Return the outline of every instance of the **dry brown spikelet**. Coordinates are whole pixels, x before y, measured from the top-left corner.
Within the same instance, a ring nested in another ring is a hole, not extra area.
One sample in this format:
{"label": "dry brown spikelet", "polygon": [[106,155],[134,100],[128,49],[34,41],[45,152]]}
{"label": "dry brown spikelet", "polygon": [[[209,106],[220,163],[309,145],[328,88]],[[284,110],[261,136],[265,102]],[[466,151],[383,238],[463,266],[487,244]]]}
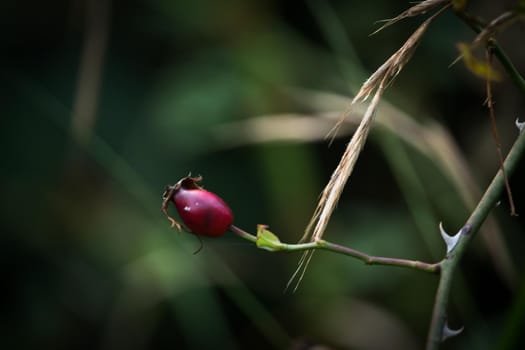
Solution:
{"label": "dry brown spikelet", "polygon": [[[349,108],[343,113],[334,130],[342,124],[352,105],[360,101],[364,101],[375,91],[373,99],[368,106],[360,123],[330,179],[323,191],[315,211],[300,242],[306,241],[309,236],[312,242],[321,240],[342,192],[353,170],[358,157],[363,148],[373,121],[378,104],[384,91],[400,72],[412,56],[429,25],[447,6],[446,6],[420,25],[416,31],[409,37],[405,43],[366,80],[352,101]],[[293,290],[295,291],[303,277],[307,267],[313,255],[313,251],[306,251],[300,260],[297,268],[286,286],[287,290],[297,277],[297,282]]]}
{"label": "dry brown spikelet", "polygon": [[426,13],[435,7],[442,4],[450,3],[450,0],[426,0],[417,3],[413,6],[408,9],[397,16],[393,18],[379,21],[384,23],[381,27],[374,31],[371,35],[373,35],[403,19],[416,16],[421,15]]}

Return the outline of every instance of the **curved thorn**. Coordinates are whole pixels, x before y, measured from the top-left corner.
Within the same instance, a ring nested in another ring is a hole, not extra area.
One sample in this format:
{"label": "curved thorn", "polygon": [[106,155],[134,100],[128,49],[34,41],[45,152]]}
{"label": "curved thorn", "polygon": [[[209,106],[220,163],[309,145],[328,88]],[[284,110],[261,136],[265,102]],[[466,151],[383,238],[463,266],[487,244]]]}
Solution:
{"label": "curved thorn", "polygon": [[443,228],[442,222],[440,222],[439,225],[439,229],[442,237],[446,244],[447,248],[447,254],[449,254],[456,246],[459,241],[460,238],[463,231],[464,230],[461,230],[456,234],[453,236],[449,235]]}
{"label": "curved thorn", "polygon": [[460,327],[459,329],[455,330],[451,329],[448,325],[448,323],[445,323],[443,327],[443,330],[441,340],[442,342],[452,337],[459,335],[464,329],[464,327]]}
{"label": "curved thorn", "polygon": [[525,122],[520,122],[518,117],[515,122],[516,127],[519,129],[519,132],[522,132],[525,127]]}

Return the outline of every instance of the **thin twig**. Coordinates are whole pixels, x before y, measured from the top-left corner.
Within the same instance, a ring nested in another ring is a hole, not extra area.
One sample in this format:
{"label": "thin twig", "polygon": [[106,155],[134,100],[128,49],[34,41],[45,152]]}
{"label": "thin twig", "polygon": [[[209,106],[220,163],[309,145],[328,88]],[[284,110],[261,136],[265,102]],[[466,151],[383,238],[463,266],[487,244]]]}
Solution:
{"label": "thin twig", "polygon": [[[492,88],[491,77],[487,75],[486,84],[486,93],[487,95],[486,104],[489,111],[489,117],[491,124],[491,128],[497,151],[500,168],[504,177],[505,185],[509,202],[510,208],[510,216],[517,216],[516,212],[513,198],[512,193],[506,172],[503,166],[503,157],[499,135],[497,128],[494,108],[494,104],[492,92]],[[492,60],[493,54],[492,47],[489,43],[486,49],[486,53],[487,63],[489,67],[492,67]]]}
{"label": "thin twig", "polygon": [[[360,260],[369,265],[377,265],[401,267],[408,268],[431,273],[439,273],[440,269],[440,263],[427,263],[414,260],[384,257],[369,255],[358,250],[323,240],[320,240],[312,242],[295,244],[280,243],[275,246],[276,251],[290,252],[319,250],[325,250],[349,256]],[[245,231],[234,225],[230,226],[230,231],[236,234],[242,238],[254,243],[257,243],[257,237]]]}
{"label": "thin twig", "polygon": [[253,243],[256,243],[257,241],[257,237],[245,231],[234,225],[231,225],[229,229],[232,232],[236,234],[242,238],[247,240]]}

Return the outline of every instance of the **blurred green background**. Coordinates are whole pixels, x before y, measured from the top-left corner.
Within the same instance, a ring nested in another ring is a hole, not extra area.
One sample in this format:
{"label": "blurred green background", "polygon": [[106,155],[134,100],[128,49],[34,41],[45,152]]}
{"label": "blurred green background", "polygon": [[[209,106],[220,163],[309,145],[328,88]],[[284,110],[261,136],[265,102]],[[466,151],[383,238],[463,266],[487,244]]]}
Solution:
{"label": "blurred green background", "polygon": [[[204,250],[193,256],[200,243],[195,237],[173,231],[159,209],[164,186],[190,173],[204,176],[203,186],[221,196],[233,208],[236,225],[254,233],[257,224],[267,224],[285,242],[296,242],[302,235],[322,190],[349,141],[353,123],[349,121],[329,148],[325,135],[358,86],[410,36],[424,18],[407,19],[370,38],[378,20],[394,17],[410,5],[402,1],[327,1],[288,2],[253,0],[54,1],[50,2],[4,0],[0,5],[1,67],[0,83],[2,229],[0,251],[3,281],[0,339],[1,349],[284,349],[331,348],[342,349],[420,349],[425,341],[437,280],[435,276],[392,268],[364,266],[361,262],[326,252],[317,252],[296,294],[282,292],[301,254],[274,254],[263,251],[229,233],[221,239],[204,239]],[[451,13],[445,13],[430,27],[415,56],[385,96],[384,107],[324,238],[374,254],[438,262],[445,252],[437,230],[440,220],[450,233],[458,230],[499,166],[484,101],[484,82],[471,75],[461,63],[448,67],[458,54],[455,44],[472,40],[475,35]],[[452,329],[465,325],[464,334],[445,343],[444,349],[517,349],[524,345],[525,289],[523,165],[519,167],[511,182],[519,217],[510,217],[506,196],[470,250],[455,281],[449,318]],[[503,151],[507,151],[518,133],[513,121],[525,111],[524,97],[507,79],[495,85],[496,112]],[[520,71],[525,73],[522,24],[506,30],[500,42]],[[471,4],[472,12],[492,19],[510,4],[482,1]]]}

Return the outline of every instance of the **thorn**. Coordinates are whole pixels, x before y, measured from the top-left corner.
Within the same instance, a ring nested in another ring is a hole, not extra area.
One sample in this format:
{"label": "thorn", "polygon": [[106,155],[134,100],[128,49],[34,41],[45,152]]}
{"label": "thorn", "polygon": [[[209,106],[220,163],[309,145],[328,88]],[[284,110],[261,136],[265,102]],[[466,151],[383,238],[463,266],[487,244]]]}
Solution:
{"label": "thorn", "polygon": [[443,228],[442,224],[440,221],[439,226],[439,227],[441,235],[447,246],[447,255],[455,248],[463,232],[462,228],[458,233],[453,236],[449,235]]}
{"label": "thorn", "polygon": [[458,64],[456,63],[463,59],[463,55],[461,55],[458,57],[453,61],[452,61],[448,67],[449,69],[456,64]]}
{"label": "thorn", "polygon": [[448,322],[446,322],[443,328],[442,336],[441,341],[443,342],[448,339],[455,336],[459,335],[464,329],[464,327],[460,327],[459,329],[455,330],[454,330],[450,328],[449,329]]}
{"label": "thorn", "polygon": [[518,117],[515,122],[516,127],[518,128],[520,133],[522,132],[525,127],[525,122],[520,122]]}

